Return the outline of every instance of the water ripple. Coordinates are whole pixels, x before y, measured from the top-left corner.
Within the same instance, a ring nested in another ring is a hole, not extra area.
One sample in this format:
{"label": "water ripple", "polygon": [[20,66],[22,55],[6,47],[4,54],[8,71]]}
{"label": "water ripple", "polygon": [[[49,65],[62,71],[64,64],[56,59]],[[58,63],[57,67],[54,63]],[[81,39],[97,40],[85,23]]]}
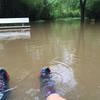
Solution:
{"label": "water ripple", "polygon": [[69,67],[69,68],[62,65],[63,64],[57,64],[59,65],[54,65],[50,66],[50,67],[52,74],[52,79],[55,83],[56,88],[57,92],[61,95],[64,95],[74,89],[77,83],[75,79],[73,71],[71,67]]}

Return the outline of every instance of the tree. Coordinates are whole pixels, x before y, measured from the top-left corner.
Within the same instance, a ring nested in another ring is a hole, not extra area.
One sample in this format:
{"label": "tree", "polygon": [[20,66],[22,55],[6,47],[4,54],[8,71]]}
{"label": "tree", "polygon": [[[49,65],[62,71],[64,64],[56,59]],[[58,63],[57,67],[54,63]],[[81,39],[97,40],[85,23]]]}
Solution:
{"label": "tree", "polygon": [[91,21],[91,19],[93,19],[97,22],[100,21],[100,0],[89,0],[87,1],[86,10],[86,14],[87,18]]}
{"label": "tree", "polygon": [[81,24],[84,24],[84,16],[85,12],[86,0],[80,0],[80,4],[81,12]]}

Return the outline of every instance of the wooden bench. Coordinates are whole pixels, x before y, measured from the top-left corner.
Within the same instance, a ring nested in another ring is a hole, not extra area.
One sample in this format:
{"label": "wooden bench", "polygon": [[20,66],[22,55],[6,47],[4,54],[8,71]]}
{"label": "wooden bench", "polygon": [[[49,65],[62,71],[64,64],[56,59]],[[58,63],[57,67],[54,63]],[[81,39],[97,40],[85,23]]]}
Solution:
{"label": "wooden bench", "polygon": [[22,28],[30,28],[29,22],[29,18],[25,17],[27,18],[0,18],[0,29],[12,29],[15,28],[13,29]]}

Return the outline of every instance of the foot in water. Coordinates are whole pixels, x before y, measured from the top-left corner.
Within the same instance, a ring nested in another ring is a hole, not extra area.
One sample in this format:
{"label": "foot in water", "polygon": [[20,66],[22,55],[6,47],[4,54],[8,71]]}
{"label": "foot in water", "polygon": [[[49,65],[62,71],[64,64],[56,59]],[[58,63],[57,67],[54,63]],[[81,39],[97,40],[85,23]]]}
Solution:
{"label": "foot in water", "polygon": [[44,97],[48,97],[50,95],[57,92],[55,90],[54,87],[54,83],[51,78],[51,72],[49,68],[42,68],[40,75],[40,89],[42,93],[42,94]]}
{"label": "foot in water", "polygon": [[5,91],[9,89],[9,76],[7,72],[5,71],[7,70],[1,69],[0,70],[0,100],[6,100],[8,96],[9,92],[8,94],[8,91]]}

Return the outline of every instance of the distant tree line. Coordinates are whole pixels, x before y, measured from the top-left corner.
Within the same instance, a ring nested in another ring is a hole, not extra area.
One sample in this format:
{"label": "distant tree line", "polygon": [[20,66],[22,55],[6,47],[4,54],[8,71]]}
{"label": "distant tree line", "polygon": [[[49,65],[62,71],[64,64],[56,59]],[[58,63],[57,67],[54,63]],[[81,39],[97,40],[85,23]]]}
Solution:
{"label": "distant tree line", "polygon": [[87,0],[86,11],[86,16],[90,19],[95,19],[96,21],[100,20],[100,0]]}
{"label": "distant tree line", "polygon": [[[26,16],[30,17],[31,20],[45,19],[49,20],[50,19],[58,18],[75,17],[79,17],[81,16],[80,9],[80,0],[0,0],[0,17],[28,17]],[[85,13],[88,18],[100,19],[100,0],[85,0],[87,1],[86,6],[86,11]]]}

